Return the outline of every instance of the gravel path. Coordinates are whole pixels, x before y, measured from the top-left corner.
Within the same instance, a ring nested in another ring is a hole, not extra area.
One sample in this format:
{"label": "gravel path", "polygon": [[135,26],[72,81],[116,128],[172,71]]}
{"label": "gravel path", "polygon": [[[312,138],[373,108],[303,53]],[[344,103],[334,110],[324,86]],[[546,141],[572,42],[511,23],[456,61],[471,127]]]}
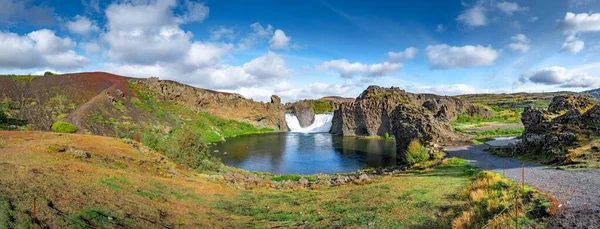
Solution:
{"label": "gravel path", "polygon": [[[556,198],[561,206],[558,213],[548,221],[549,228],[600,228],[600,171],[569,171],[547,168],[541,165],[533,163],[525,163],[525,183],[529,185],[534,186]],[[511,158],[501,158],[484,151],[489,145],[485,144],[482,145],[475,145],[455,147],[446,149],[446,151],[450,156],[454,156],[466,159],[469,163],[482,169],[488,169],[502,174],[504,170],[506,177],[519,182],[521,181],[521,171],[522,161]],[[490,145],[507,144],[511,141],[505,141],[502,143],[491,141]]]}

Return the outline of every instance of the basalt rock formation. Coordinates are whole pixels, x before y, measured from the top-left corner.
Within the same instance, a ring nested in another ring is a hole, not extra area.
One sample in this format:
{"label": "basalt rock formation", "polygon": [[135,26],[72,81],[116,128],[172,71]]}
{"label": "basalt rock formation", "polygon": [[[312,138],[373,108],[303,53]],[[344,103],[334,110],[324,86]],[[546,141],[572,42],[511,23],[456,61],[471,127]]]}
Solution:
{"label": "basalt rock formation", "polygon": [[392,112],[391,121],[392,119],[392,132],[396,141],[396,148],[398,163],[401,164],[407,164],[406,156],[406,151],[409,144],[412,140],[416,139],[425,146],[430,148],[437,144],[438,144],[467,137],[454,131],[450,125],[446,116],[442,113],[438,113],[436,114],[424,107],[418,107],[408,104],[399,104]]}
{"label": "basalt rock formation", "polygon": [[301,127],[307,127],[311,125],[314,121],[315,119],[315,114],[314,109],[311,105],[311,101],[305,100],[306,101],[302,101],[296,102],[290,105],[291,110],[292,112],[297,118]]}
{"label": "basalt rock formation", "polygon": [[162,101],[167,101],[181,104],[197,112],[205,112],[222,117],[252,124],[260,128],[270,128],[282,131],[287,131],[288,129],[285,119],[285,107],[276,101],[280,101],[278,96],[274,95],[272,98],[273,102],[271,103],[256,102],[250,99],[246,99],[240,94],[221,92],[197,88],[176,82],[151,77],[145,80],[137,80],[137,82],[146,85],[149,89],[158,93],[158,99]]}
{"label": "basalt rock formation", "polygon": [[547,110],[538,109],[531,106],[526,108],[522,115],[522,119],[525,129],[518,142],[510,146],[504,148],[503,150],[508,151],[510,156],[528,153],[547,155],[553,158],[552,162],[557,162],[562,163],[568,160],[568,148],[574,145],[578,139],[598,135],[597,129],[600,125],[600,106],[595,104],[593,100],[583,96],[556,96],[549,105]]}
{"label": "basalt rock formation", "polygon": [[344,135],[371,136],[384,136],[392,133],[392,123],[391,117],[394,110],[400,103],[417,107],[420,112],[421,107],[430,113],[440,116],[444,116],[447,120],[454,120],[460,114],[478,115],[484,117],[491,116],[490,111],[485,108],[476,107],[465,101],[457,98],[430,94],[416,94],[408,93],[398,88],[385,88],[377,86],[369,86],[354,102],[342,102],[335,111],[332,123],[332,129],[330,133]]}

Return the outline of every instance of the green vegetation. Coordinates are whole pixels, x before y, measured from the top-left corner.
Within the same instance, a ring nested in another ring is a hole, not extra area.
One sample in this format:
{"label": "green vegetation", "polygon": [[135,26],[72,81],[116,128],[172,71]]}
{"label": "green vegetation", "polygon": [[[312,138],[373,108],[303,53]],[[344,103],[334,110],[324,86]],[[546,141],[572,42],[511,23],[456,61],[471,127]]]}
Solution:
{"label": "green vegetation", "polygon": [[546,108],[549,104],[554,96],[563,95],[569,95],[576,94],[573,92],[550,92],[548,93],[525,93],[503,94],[475,94],[456,96],[460,98],[464,99],[473,104],[481,104],[492,107],[497,107],[504,110],[521,110],[530,105],[532,105],[537,108]]}
{"label": "green vegetation", "polygon": [[48,71],[47,70],[44,74],[44,76],[52,76],[57,75],[55,73]]}
{"label": "green vegetation", "polygon": [[66,122],[56,122],[52,125],[51,129],[55,132],[64,133],[75,133],[77,130],[77,126],[76,128],[73,124]]}
{"label": "green vegetation", "polygon": [[[15,228],[30,228],[32,221],[30,211],[33,197],[37,196],[39,226],[53,225],[59,228],[79,227],[110,228],[155,228],[176,225],[183,228],[271,228],[275,227],[292,228],[300,227],[315,228],[453,228],[479,228],[491,221],[490,228],[508,228],[514,219],[514,211],[501,211],[511,204],[518,185],[490,172],[479,172],[468,165],[465,160],[457,158],[441,159],[421,169],[410,168],[405,171],[395,171],[395,175],[371,175],[368,181],[331,185],[330,180],[342,177],[357,176],[362,173],[371,174],[371,169],[350,174],[332,175],[320,174],[308,176],[296,175],[273,175],[266,173],[255,173],[227,167],[218,173],[200,174],[183,168],[165,159],[157,152],[145,149],[135,142],[88,135],[60,135],[48,133],[3,132],[0,139],[6,140],[6,147],[0,149],[0,159],[9,168],[20,166],[34,167],[36,172],[23,173],[15,169],[2,170],[0,193],[0,227]],[[539,219],[553,207],[548,198],[527,186],[519,199],[519,221],[527,228],[544,228]],[[85,151],[94,156],[90,159],[82,159],[62,154],[48,153],[37,149],[58,145]],[[52,203],[55,190],[63,190],[60,203]],[[307,186],[292,182],[303,177],[312,182]],[[188,148],[201,149],[198,145],[183,144]],[[26,185],[21,184],[23,180],[31,181]],[[434,158],[442,158],[441,153]],[[31,141],[32,134],[36,141]]]}
{"label": "green vegetation", "polygon": [[524,128],[516,128],[514,129],[501,129],[491,130],[475,131],[467,132],[467,133],[479,138],[484,137],[491,137],[508,136],[522,135]]}
{"label": "green vegetation", "polygon": [[21,82],[30,82],[38,78],[38,76],[26,75],[18,75],[10,74],[12,75],[7,75],[11,80]]}
{"label": "green vegetation", "polygon": [[284,174],[286,175],[281,175],[272,177],[270,180],[279,182],[284,181],[298,181],[303,177],[306,179],[311,182],[314,182],[315,180],[313,177],[309,176],[303,176],[296,174]]}
{"label": "green vegetation", "polygon": [[268,132],[272,132],[275,130],[268,128],[262,128],[260,129],[250,124],[226,119],[216,116],[211,115],[207,113],[202,113],[197,115],[196,120],[192,121],[192,126],[204,136],[206,142],[210,143],[220,141],[222,137],[233,137],[241,135],[250,134],[255,134]]}
{"label": "green vegetation", "polygon": [[409,143],[406,154],[406,158],[408,163],[412,165],[418,163],[423,162],[429,159],[430,156],[426,147],[422,146],[422,144],[416,138]]}
{"label": "green vegetation", "polygon": [[485,138],[477,138],[470,141],[475,145],[480,145],[485,143],[486,142],[494,140],[493,138],[489,138],[483,137]]}
{"label": "green vegetation", "polygon": [[528,186],[523,188],[518,184],[505,178],[500,175],[490,171],[482,171],[474,174],[471,182],[460,195],[461,198],[470,202],[469,206],[456,218],[452,222],[452,228],[510,228],[515,225],[515,204],[518,204],[518,217],[520,227],[529,228],[543,228],[543,223],[540,218],[546,216],[554,211],[552,201],[542,193]]}
{"label": "green vegetation", "polygon": [[318,100],[314,100],[313,99],[312,104],[314,111],[315,114],[320,114],[333,112],[333,107],[330,102],[326,101]]}

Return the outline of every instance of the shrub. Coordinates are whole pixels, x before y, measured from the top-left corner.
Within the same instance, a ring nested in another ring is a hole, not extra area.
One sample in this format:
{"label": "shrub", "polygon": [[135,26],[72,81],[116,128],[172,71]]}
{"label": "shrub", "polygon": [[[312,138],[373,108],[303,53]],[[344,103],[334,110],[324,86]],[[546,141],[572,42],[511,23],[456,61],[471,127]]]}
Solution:
{"label": "shrub", "polygon": [[46,71],[44,74],[44,76],[51,76],[55,75],[55,74],[49,71]]}
{"label": "shrub", "polygon": [[7,121],[7,117],[2,108],[0,108],[0,123],[3,123]]}
{"label": "shrub", "polygon": [[422,145],[419,140],[415,139],[413,139],[409,144],[407,149],[406,156],[407,162],[412,165],[413,164],[421,162],[428,160],[430,156],[426,147],[422,146]]}
{"label": "shrub", "polygon": [[51,127],[54,132],[67,133],[74,133],[77,131],[77,127],[70,123],[66,122],[56,122]]}
{"label": "shrub", "polygon": [[156,150],[160,142],[160,138],[159,138],[158,134],[155,133],[148,129],[142,134],[142,138],[141,141],[143,145],[155,150]]}
{"label": "shrub", "polygon": [[199,132],[188,126],[176,132],[165,147],[161,147],[166,155],[168,157],[175,162],[190,168],[202,171],[214,171],[219,169],[222,165],[219,159],[211,154],[208,147],[204,142],[202,135]]}

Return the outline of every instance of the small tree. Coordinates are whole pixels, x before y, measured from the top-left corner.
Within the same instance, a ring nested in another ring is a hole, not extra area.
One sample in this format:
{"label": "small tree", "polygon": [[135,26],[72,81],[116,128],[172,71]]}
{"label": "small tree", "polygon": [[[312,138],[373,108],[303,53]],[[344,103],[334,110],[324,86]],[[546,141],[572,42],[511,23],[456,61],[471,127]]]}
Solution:
{"label": "small tree", "polygon": [[46,71],[44,74],[44,76],[51,76],[55,75],[55,74],[49,71]]}
{"label": "small tree", "polygon": [[409,164],[414,164],[422,162],[428,160],[430,156],[426,147],[422,146],[422,145],[418,139],[413,139],[409,144],[407,148],[406,155],[406,159]]}
{"label": "small tree", "polygon": [[188,126],[176,132],[173,137],[166,146],[168,148],[162,147],[165,155],[175,162],[183,165],[189,168],[205,171],[213,171],[219,169],[222,165],[219,159],[211,154],[208,147],[204,142],[204,140],[201,134]]}

